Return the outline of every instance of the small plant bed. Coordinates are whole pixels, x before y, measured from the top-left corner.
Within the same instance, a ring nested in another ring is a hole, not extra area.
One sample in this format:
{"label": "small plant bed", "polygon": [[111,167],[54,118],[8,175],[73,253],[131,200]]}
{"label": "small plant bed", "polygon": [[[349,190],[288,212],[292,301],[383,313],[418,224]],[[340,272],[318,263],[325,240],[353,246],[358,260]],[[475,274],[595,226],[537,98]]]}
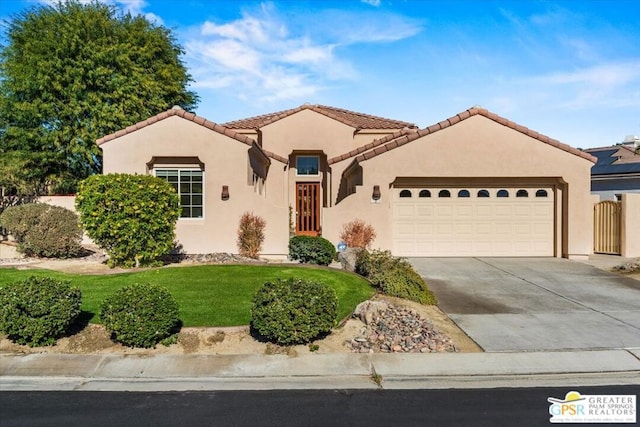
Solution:
{"label": "small plant bed", "polygon": [[636,262],[631,262],[619,265],[612,268],[612,271],[617,273],[624,274],[633,274],[640,273],[640,260]]}
{"label": "small plant bed", "polygon": [[92,323],[100,323],[99,313],[102,302],[120,288],[135,283],[148,283],[166,288],[175,298],[180,310],[180,319],[185,327],[214,327],[248,325],[250,321],[252,300],[256,292],[265,282],[279,279],[296,278],[325,283],[334,290],[338,299],[337,319],[341,320],[349,315],[359,303],[370,298],[376,292],[366,280],[356,275],[329,269],[299,266],[249,265],[206,265],[200,266],[155,268],[132,273],[93,275],[69,274],[46,270],[21,270],[10,268],[0,269],[0,285],[24,280],[33,275],[39,277],[48,277],[69,282],[71,286],[79,288],[82,293],[82,318]]}
{"label": "small plant bed", "polygon": [[356,309],[354,316],[360,318],[366,326],[361,330],[359,335],[352,339],[349,345],[353,353],[424,353],[447,352],[459,352],[449,336],[436,328],[431,320],[423,318],[417,311],[405,305],[399,305],[381,299],[362,302]]}

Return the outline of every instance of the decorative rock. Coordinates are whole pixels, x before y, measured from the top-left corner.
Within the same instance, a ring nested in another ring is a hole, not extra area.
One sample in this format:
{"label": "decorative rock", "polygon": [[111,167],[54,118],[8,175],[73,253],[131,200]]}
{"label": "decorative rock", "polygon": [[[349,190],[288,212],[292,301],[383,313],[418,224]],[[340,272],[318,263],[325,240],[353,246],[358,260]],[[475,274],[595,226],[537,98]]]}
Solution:
{"label": "decorative rock", "polygon": [[380,301],[365,301],[356,308],[353,316],[360,318],[366,326],[361,332],[359,336],[347,344],[355,353],[380,352],[386,353],[393,352],[414,352],[418,353],[441,352],[458,352],[448,336],[437,330],[429,320],[422,318],[416,311]]}
{"label": "decorative rock", "polygon": [[388,305],[381,301],[374,301],[368,300],[361,303],[357,306],[354,312],[354,316],[359,318],[365,325],[369,326],[377,322],[380,316],[379,313],[384,312],[388,309]]}
{"label": "decorative rock", "polygon": [[343,251],[338,253],[338,260],[341,264],[343,269],[351,272],[355,271],[356,262],[358,254],[364,249],[361,248],[348,248]]}

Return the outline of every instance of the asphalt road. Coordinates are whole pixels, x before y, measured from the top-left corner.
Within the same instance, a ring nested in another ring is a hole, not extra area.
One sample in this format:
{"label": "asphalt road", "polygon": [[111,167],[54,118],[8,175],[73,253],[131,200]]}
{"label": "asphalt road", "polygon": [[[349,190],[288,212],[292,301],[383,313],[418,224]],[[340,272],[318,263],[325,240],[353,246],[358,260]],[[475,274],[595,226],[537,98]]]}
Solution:
{"label": "asphalt road", "polygon": [[515,426],[521,427],[549,425],[549,396],[561,399],[570,391],[575,390],[582,394],[630,395],[639,393],[640,386],[620,386],[586,387],[569,386],[564,388],[523,388],[440,390],[338,390],[198,392],[139,393],[129,392],[0,392],[0,423],[2,427],[21,426],[346,426]]}

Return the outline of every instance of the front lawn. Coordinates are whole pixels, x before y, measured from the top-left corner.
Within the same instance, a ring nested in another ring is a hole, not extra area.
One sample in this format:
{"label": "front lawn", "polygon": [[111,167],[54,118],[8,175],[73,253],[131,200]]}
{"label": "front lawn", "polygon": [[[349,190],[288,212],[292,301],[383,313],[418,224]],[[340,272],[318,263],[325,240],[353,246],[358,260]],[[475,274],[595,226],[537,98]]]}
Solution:
{"label": "front lawn", "polygon": [[375,291],[367,281],[356,275],[334,270],[301,266],[243,265],[206,265],[187,267],[167,267],[131,273],[99,275],[68,274],[46,270],[23,270],[0,268],[0,285],[25,279],[31,275],[45,276],[68,281],[82,291],[82,309],[91,322],[99,323],[99,308],[102,301],[120,287],[133,283],[150,283],[166,287],[176,299],[180,307],[180,317],[184,326],[224,326],[247,325],[250,320],[251,301],[258,288],[265,282],[280,278],[294,277],[323,282],[331,286],[336,292],[338,299],[338,320],[344,318],[354,309],[357,304],[371,297]]}

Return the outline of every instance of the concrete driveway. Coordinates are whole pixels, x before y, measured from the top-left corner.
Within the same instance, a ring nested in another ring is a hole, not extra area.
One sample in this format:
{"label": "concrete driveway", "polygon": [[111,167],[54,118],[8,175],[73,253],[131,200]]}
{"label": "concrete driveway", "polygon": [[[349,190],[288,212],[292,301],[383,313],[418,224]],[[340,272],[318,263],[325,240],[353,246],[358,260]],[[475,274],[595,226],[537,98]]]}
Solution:
{"label": "concrete driveway", "polygon": [[580,262],[551,258],[409,258],[410,262],[425,279],[438,298],[440,308],[486,351],[530,351],[543,350],[640,348],[640,281],[606,272]]}

